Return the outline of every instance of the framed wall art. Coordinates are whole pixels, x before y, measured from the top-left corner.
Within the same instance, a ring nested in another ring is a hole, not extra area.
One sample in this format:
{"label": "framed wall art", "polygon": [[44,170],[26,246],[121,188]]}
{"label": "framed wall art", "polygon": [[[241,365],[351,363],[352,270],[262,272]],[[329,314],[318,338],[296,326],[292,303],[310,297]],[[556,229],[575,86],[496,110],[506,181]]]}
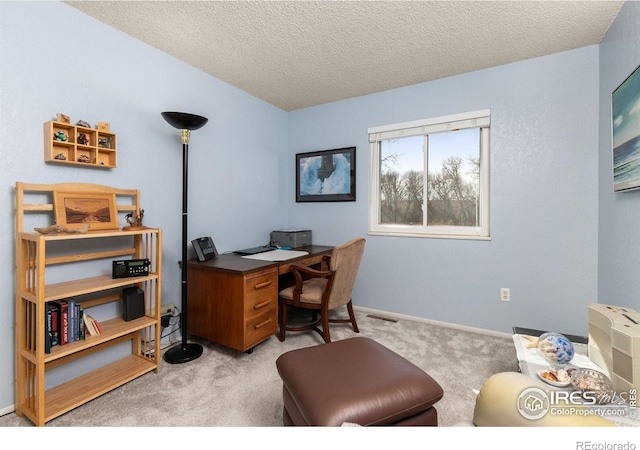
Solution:
{"label": "framed wall art", "polygon": [[612,93],[612,134],[614,191],[624,191],[640,187],[640,65],[633,73],[618,86]]}
{"label": "framed wall art", "polygon": [[61,225],[71,229],[75,228],[79,228],[87,222],[89,225],[89,230],[100,230],[119,229],[115,194],[59,192],[54,190],[54,200],[55,218],[57,225]]}
{"label": "framed wall art", "polygon": [[296,202],[329,202],[356,201],[356,189],[355,185],[356,179],[356,147],[351,147],[337,149],[302,153],[296,154]]}

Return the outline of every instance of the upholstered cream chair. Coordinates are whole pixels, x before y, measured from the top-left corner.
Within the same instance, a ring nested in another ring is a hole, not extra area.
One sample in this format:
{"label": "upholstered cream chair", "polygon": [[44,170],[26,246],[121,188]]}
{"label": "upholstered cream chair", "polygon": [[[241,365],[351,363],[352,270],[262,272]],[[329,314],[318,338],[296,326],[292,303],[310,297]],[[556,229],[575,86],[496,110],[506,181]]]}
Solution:
{"label": "upholstered cream chair", "polygon": [[[502,372],[492,376],[485,381],[478,394],[474,410],[473,425],[478,426],[500,426],[533,427],[608,427],[616,425],[599,415],[581,413],[583,407],[568,405],[566,413],[547,414],[537,420],[533,420],[523,417],[518,410],[518,398],[526,390],[530,388],[537,388],[547,392],[551,388],[541,381],[517,372]],[[556,407],[557,411],[563,407]],[[469,425],[461,423],[460,425]]]}
{"label": "upholstered cream chair", "polygon": [[[295,278],[295,285],[284,289],[279,293],[279,340],[284,342],[286,331],[298,331],[313,330],[320,334],[326,343],[331,342],[330,336],[329,323],[351,323],[355,333],[359,332],[352,306],[352,292],[363,254],[365,245],[365,238],[357,238],[334,248],[330,257],[325,260],[328,270],[318,270],[303,266],[292,264],[290,268]],[[312,323],[299,326],[287,326],[287,306],[308,309],[312,311]],[[347,307],[349,319],[329,318],[329,312],[343,306]],[[316,319],[319,312],[320,318]]]}

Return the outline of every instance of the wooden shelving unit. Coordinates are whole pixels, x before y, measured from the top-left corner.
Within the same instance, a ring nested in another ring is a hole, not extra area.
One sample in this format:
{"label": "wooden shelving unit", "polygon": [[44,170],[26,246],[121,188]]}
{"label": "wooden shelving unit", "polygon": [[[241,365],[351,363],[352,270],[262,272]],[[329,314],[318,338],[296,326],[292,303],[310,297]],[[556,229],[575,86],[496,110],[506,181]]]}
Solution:
{"label": "wooden shelving unit", "polygon": [[[46,235],[25,231],[25,215],[52,216],[55,209],[52,200],[54,191],[92,192],[115,193],[119,201],[117,206],[119,213],[140,210],[139,190],[127,190],[86,183],[45,184],[28,184],[17,182],[16,190],[16,415],[27,417],[39,426],[75,408],[150,371],[157,371],[160,357],[160,336],[162,233],[160,229],[90,231],[84,234],[55,233]],[[49,353],[45,353],[45,307],[47,302],[71,297],[80,302],[85,310],[115,302],[121,302],[121,287],[137,286],[144,291],[145,316],[129,321],[117,316],[101,321],[102,334],[64,345],[53,346]],[[65,281],[47,284],[47,273],[53,266],[80,265],[105,259],[105,268],[110,273],[112,259],[130,258],[148,258],[151,262],[150,272],[147,276],[113,279],[109,274],[76,279],[74,275],[80,272],[69,267],[70,278]],[[131,353],[116,361],[56,386],[46,389],[47,371],[126,341],[130,341]],[[38,203],[25,202],[26,196],[38,199]],[[51,199],[42,203],[42,196]]]}
{"label": "wooden shelving unit", "polygon": [[113,168],[117,167],[117,150],[116,135],[112,133],[55,121],[44,122],[44,162],[90,167]]}

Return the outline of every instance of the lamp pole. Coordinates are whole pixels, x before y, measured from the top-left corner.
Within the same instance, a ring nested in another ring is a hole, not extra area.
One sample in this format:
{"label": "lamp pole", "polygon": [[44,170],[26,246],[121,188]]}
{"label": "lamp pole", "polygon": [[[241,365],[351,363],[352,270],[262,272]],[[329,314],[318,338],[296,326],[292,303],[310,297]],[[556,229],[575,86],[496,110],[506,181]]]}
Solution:
{"label": "lamp pole", "polygon": [[188,295],[187,274],[188,210],[187,206],[188,192],[188,147],[191,130],[199,129],[207,123],[208,119],[203,117],[185,113],[173,112],[165,112],[161,114],[168,123],[176,128],[180,129],[183,152],[182,223],[182,243],[181,266],[181,309],[180,316],[181,338],[181,345],[173,347],[166,351],[164,355],[164,360],[169,363],[174,364],[184,363],[199,358],[203,352],[203,348],[199,343],[187,343],[187,299]]}

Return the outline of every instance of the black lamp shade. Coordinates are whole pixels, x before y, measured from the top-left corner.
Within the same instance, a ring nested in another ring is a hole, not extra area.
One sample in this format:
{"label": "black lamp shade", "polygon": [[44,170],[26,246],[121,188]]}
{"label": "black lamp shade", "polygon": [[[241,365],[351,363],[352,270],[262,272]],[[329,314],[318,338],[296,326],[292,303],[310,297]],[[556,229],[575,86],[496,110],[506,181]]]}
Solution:
{"label": "black lamp shade", "polygon": [[208,122],[207,118],[197,115],[187,113],[179,112],[164,112],[160,114],[169,124],[178,129],[196,130],[204,126]]}

